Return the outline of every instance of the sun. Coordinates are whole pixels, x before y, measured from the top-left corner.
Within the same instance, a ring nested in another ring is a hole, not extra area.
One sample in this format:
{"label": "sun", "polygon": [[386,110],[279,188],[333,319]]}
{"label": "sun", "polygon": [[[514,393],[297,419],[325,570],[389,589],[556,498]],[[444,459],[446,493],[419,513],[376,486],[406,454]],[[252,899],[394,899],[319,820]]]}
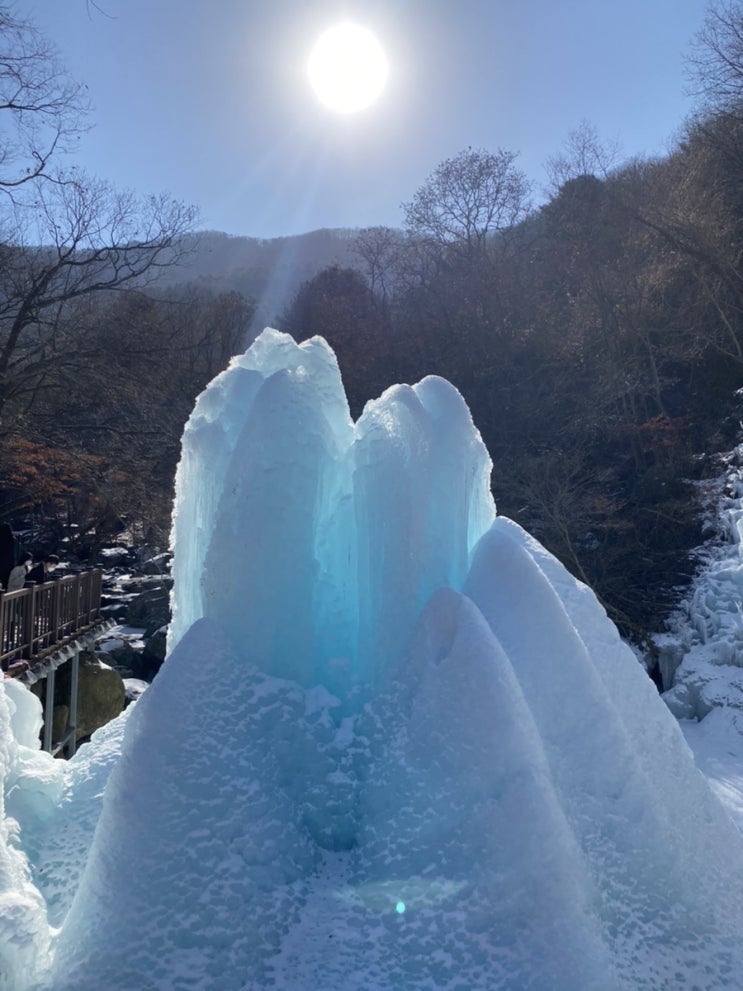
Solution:
{"label": "sun", "polygon": [[387,78],[388,66],[384,51],[373,33],[365,27],[349,22],[344,22],[331,27],[322,34],[313,47],[308,63],[308,72],[311,84],[318,98],[330,109],[340,114],[352,114],[365,108],[375,101],[384,88]]}

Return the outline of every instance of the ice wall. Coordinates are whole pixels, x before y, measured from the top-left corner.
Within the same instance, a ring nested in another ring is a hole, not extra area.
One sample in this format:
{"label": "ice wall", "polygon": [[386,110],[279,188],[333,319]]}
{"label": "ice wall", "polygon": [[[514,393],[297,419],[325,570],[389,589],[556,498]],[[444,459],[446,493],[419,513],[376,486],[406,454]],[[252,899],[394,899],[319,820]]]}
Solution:
{"label": "ice wall", "polygon": [[743,445],[723,457],[723,473],[700,488],[707,511],[706,528],[713,536],[695,552],[697,567],[694,581],[668,622],[668,632],[656,636],[667,704],[677,718],[702,720],[716,708],[726,709],[730,718],[743,710],[743,620],[741,609],[743,585]]}
{"label": "ice wall", "polygon": [[52,991],[175,991],[263,991],[269,987],[316,991],[675,991],[679,988],[735,991],[743,971],[743,846],[741,837],[698,773],[677,724],[592,594],[515,524],[493,516],[486,453],[460,396],[440,379],[390,390],[351,424],[332,353],[321,340],[298,344],[269,331],[202,395],[185,434],[174,527],[177,620],[168,660],[128,721],[121,758],[111,772],[95,837],[72,906],[61,928],[51,979]]}
{"label": "ice wall", "polygon": [[196,618],[213,618],[260,670],[307,685],[321,683],[344,694],[352,686],[379,679],[398,658],[422,605],[437,587],[462,585],[471,549],[496,515],[489,489],[490,459],[460,394],[446,381],[431,376],[414,387],[396,386],[368,405],[357,424],[352,422],[334,354],[319,337],[298,345],[287,335],[269,329],[201,394],[185,431],[177,479],[173,535],[175,588],[169,646],[171,650]]}

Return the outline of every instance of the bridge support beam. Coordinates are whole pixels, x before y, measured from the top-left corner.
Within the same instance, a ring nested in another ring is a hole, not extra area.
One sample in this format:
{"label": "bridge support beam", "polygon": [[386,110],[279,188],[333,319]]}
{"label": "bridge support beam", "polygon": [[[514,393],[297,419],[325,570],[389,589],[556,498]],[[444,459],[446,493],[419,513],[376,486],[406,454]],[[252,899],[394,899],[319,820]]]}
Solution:
{"label": "bridge support beam", "polygon": [[[82,650],[93,649],[96,639],[113,626],[113,621],[109,619],[100,621],[87,630],[81,633],[72,641],[57,648],[17,678],[28,686],[45,679],[42,745],[44,750],[55,755],[63,751],[66,757],[72,757],[76,751],[77,734],[80,655]],[[71,662],[70,679],[70,693],[67,725],[61,739],[54,741],[53,723],[56,667]]]}
{"label": "bridge support beam", "polygon": [[43,741],[43,749],[48,752],[52,753],[53,724],[53,720],[55,689],[55,668],[50,665],[46,678],[46,686],[44,716]]}
{"label": "bridge support beam", "polygon": [[66,736],[69,737],[66,751],[68,757],[72,757],[76,751],[77,718],[78,696],[79,670],[79,658],[80,650],[76,650],[72,659],[71,678],[71,694],[69,710],[68,724]]}

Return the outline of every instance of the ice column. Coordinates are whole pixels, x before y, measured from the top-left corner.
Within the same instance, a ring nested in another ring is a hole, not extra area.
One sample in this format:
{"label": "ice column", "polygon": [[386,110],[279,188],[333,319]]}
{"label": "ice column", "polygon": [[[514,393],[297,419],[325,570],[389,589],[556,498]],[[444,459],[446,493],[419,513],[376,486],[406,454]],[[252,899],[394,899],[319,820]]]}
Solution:
{"label": "ice column", "polygon": [[185,431],[177,479],[173,534],[175,586],[169,648],[173,648],[191,624],[202,616],[215,621],[258,669],[307,685],[322,683],[341,695],[356,685],[377,682],[398,659],[423,604],[437,587],[462,585],[473,546],[492,521],[495,511],[489,488],[491,462],[462,397],[448,382],[431,376],[414,387],[396,386],[367,406],[357,425],[351,420],[335,356],[320,337],[298,345],[287,335],[268,329],[199,398]]}

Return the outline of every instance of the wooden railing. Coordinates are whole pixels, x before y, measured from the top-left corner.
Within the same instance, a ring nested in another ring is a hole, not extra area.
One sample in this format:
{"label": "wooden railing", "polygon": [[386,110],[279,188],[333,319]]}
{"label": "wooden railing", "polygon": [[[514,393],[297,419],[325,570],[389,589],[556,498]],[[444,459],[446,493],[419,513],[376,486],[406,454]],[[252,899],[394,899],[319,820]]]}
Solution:
{"label": "wooden railing", "polygon": [[94,569],[9,593],[0,593],[0,666],[4,672],[15,662],[25,660],[31,666],[56,649],[72,641],[79,635],[91,629],[101,618],[102,570]]}

